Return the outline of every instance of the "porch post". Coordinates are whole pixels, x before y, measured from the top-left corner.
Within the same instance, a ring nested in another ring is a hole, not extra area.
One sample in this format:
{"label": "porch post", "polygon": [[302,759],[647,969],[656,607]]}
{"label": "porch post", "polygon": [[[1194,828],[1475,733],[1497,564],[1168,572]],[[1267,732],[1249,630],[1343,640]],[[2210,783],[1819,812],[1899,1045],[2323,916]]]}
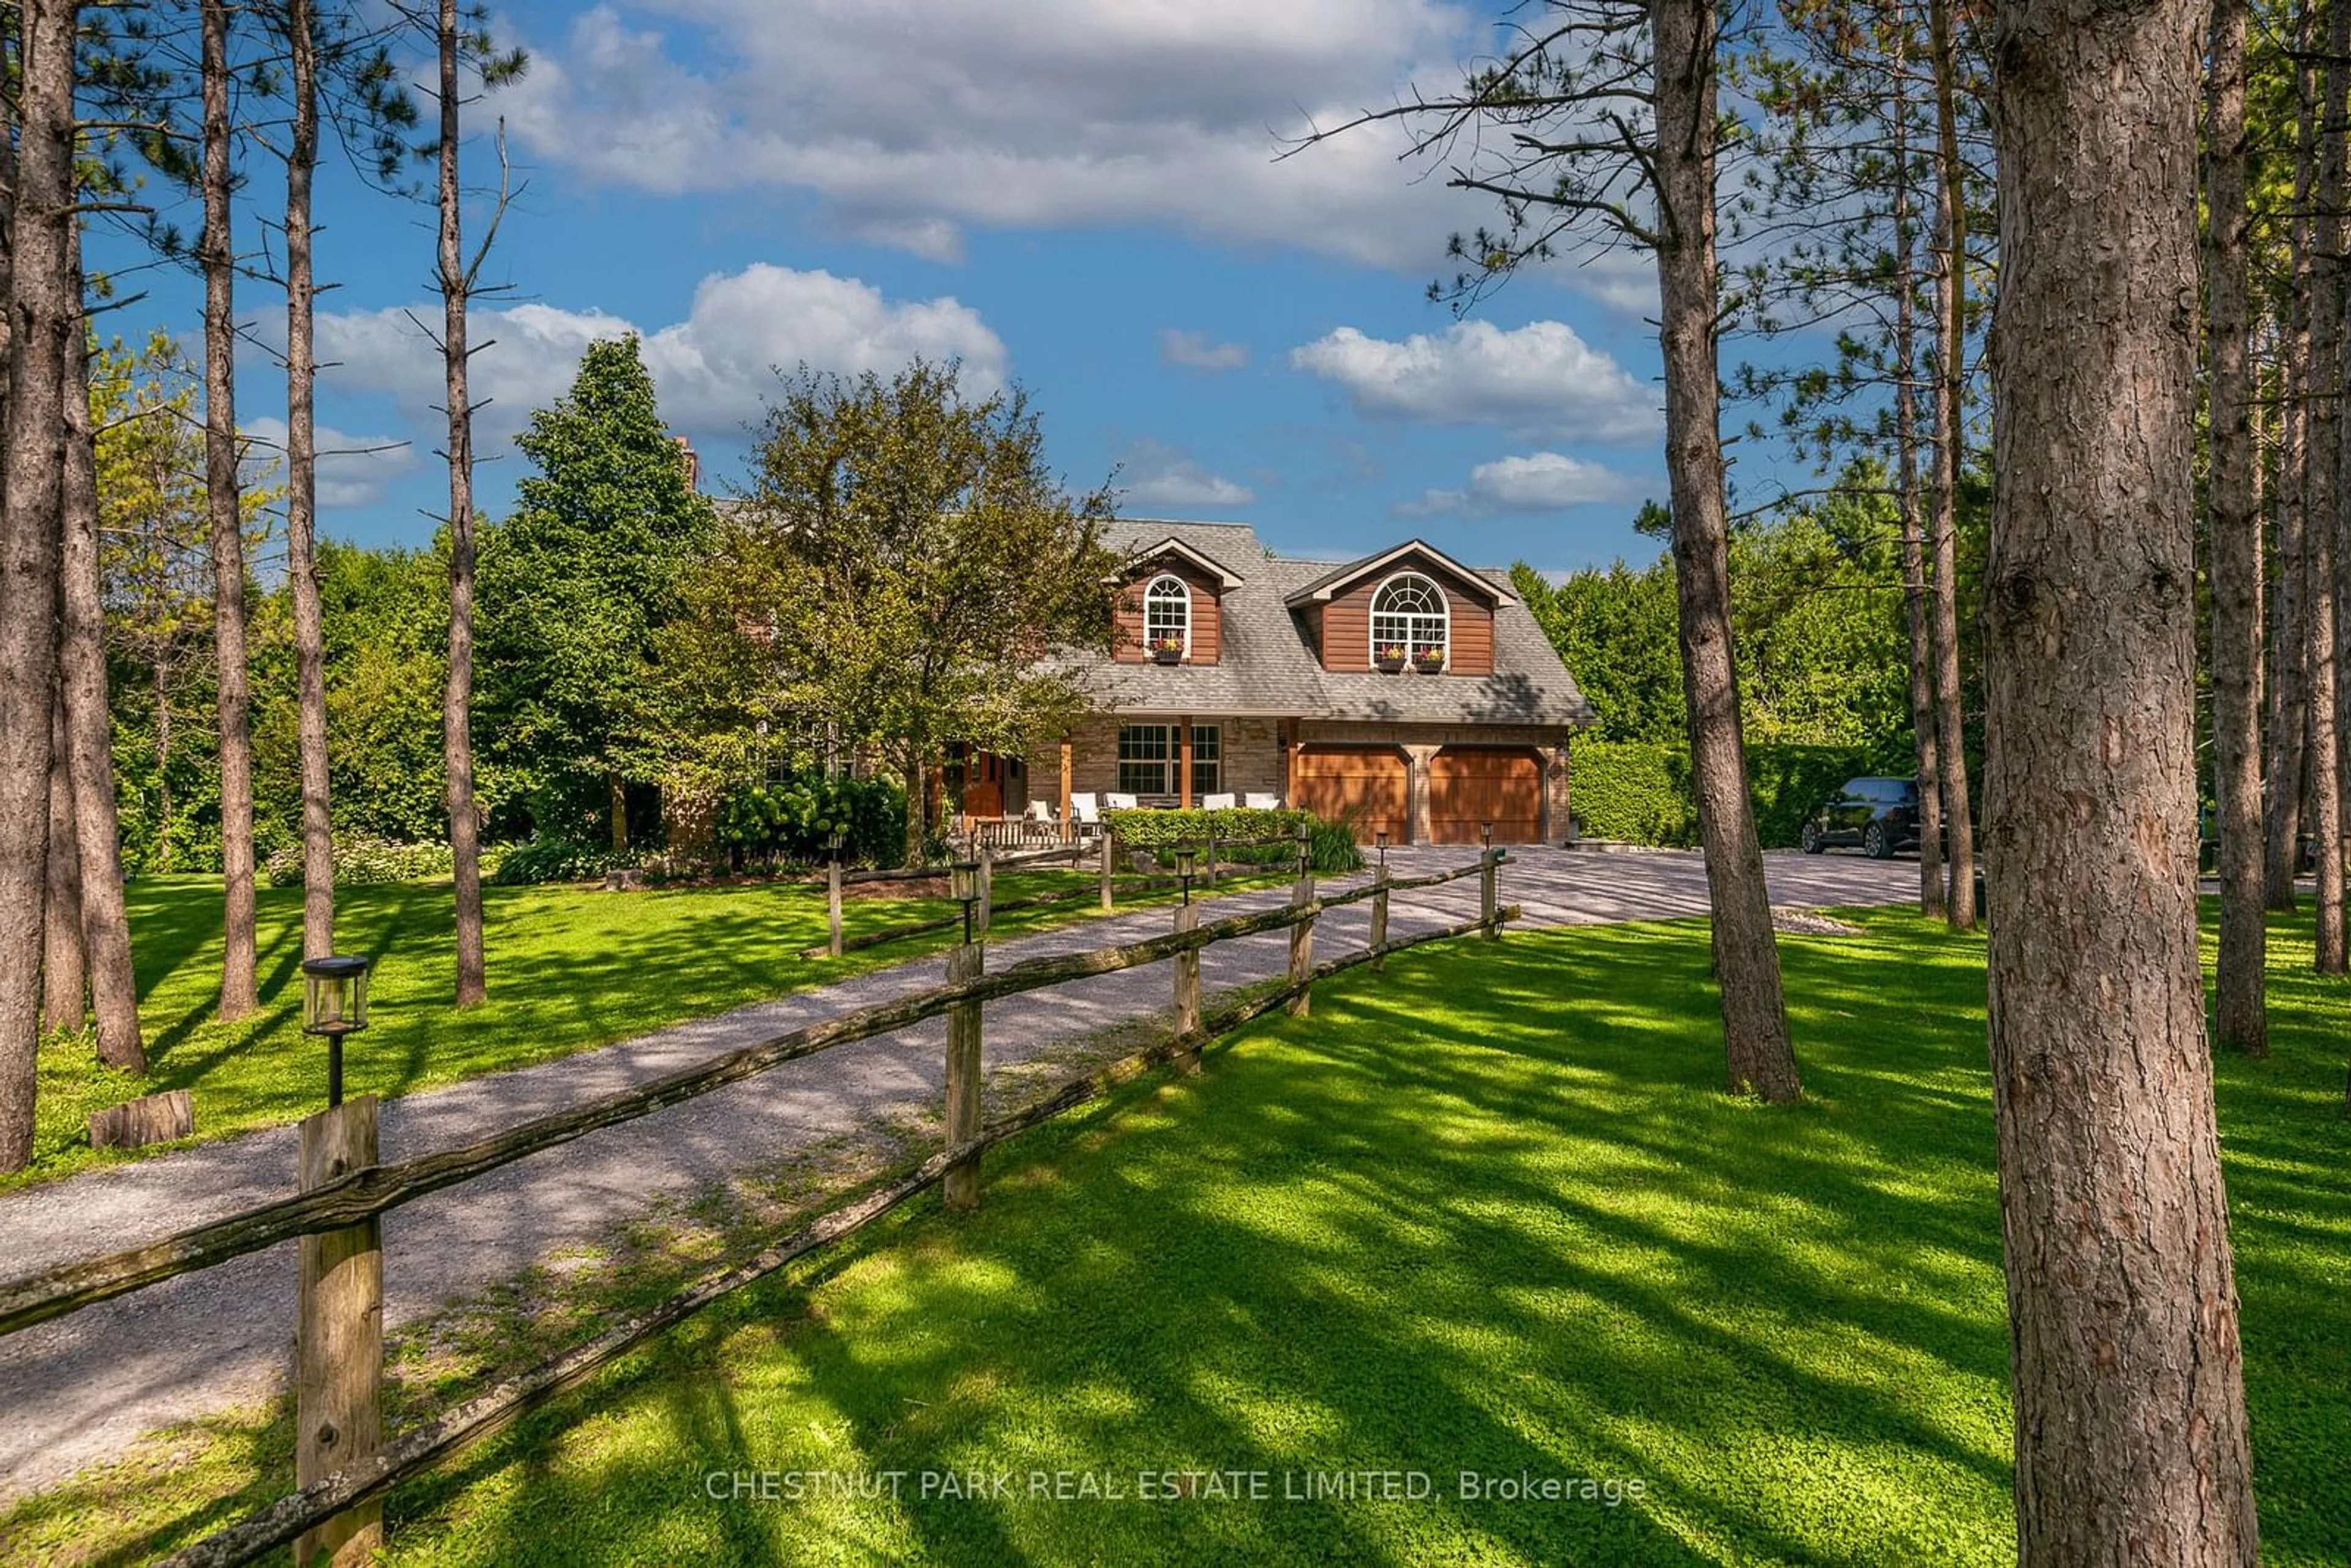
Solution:
{"label": "porch post", "polygon": [[1179,809],[1188,809],[1192,803],[1194,782],[1193,728],[1190,716],[1179,718]]}
{"label": "porch post", "polygon": [[1411,843],[1426,844],[1434,841],[1431,815],[1430,761],[1439,747],[1434,745],[1405,745],[1408,766],[1407,838]]}
{"label": "porch post", "polygon": [[1072,836],[1071,804],[1073,776],[1073,755],[1071,737],[1065,732],[1059,746],[1060,780],[1059,820],[1062,826],[1064,839]]}

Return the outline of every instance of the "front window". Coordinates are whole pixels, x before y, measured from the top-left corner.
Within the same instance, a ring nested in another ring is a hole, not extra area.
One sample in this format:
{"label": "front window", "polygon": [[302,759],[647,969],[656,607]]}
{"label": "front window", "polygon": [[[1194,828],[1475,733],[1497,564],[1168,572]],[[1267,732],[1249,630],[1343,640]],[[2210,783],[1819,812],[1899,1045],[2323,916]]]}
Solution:
{"label": "front window", "polygon": [[[1181,786],[1181,726],[1144,724],[1121,726],[1117,769],[1118,791],[1141,796],[1174,796]],[[1217,726],[1192,727],[1193,787],[1196,796],[1220,790],[1220,731]]]}
{"label": "front window", "polygon": [[1178,653],[1188,653],[1192,601],[1188,588],[1174,575],[1162,574],[1152,580],[1145,591],[1144,611],[1145,647],[1154,654],[1171,645]]}
{"label": "front window", "polygon": [[1169,775],[1174,748],[1171,743],[1171,727],[1164,725],[1125,725],[1120,730],[1117,774],[1120,792],[1139,795],[1165,795],[1172,792]]}
{"label": "front window", "polygon": [[1400,648],[1404,657],[1414,663],[1431,662],[1441,667],[1447,661],[1449,650],[1449,610],[1442,591],[1430,578],[1407,571],[1385,580],[1374,595],[1371,612],[1371,651],[1374,662]]}
{"label": "front window", "polygon": [[1218,792],[1220,789],[1220,734],[1217,726],[1194,726],[1192,733],[1194,789],[1198,795]]}

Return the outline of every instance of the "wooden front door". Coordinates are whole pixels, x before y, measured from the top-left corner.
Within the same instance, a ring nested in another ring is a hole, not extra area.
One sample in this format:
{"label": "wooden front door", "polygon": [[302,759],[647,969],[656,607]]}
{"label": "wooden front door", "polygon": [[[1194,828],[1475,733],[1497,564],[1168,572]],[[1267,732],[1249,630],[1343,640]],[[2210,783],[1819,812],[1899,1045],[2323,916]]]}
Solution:
{"label": "wooden front door", "polygon": [[1495,843],[1530,843],[1541,841],[1543,768],[1540,757],[1526,750],[1451,747],[1439,752],[1430,763],[1430,809],[1432,838],[1437,843],[1477,844],[1480,838],[1480,823],[1491,821]]}
{"label": "wooden front door", "polygon": [[964,810],[967,816],[977,818],[1000,818],[1004,813],[1004,758],[993,753],[975,752],[969,756],[964,795]]}
{"label": "wooden front door", "polygon": [[1395,747],[1348,747],[1316,744],[1303,748],[1295,759],[1296,798],[1290,804],[1331,821],[1352,823],[1361,843],[1372,844],[1377,832],[1386,831],[1391,843],[1403,844],[1408,839],[1409,775],[1403,753]]}

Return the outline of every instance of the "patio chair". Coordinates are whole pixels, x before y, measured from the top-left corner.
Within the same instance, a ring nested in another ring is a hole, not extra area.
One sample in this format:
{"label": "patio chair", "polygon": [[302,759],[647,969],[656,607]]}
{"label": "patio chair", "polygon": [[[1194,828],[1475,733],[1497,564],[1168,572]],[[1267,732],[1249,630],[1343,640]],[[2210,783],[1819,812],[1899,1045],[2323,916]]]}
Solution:
{"label": "patio chair", "polygon": [[1104,810],[1138,810],[1137,797],[1131,793],[1111,792],[1104,796]]}
{"label": "patio chair", "polygon": [[1230,792],[1220,792],[1204,795],[1201,800],[1201,810],[1231,810],[1236,807],[1237,796]]}
{"label": "patio chair", "polygon": [[1244,796],[1244,803],[1249,810],[1279,810],[1281,804],[1279,794],[1268,792],[1247,792]]}
{"label": "patio chair", "polygon": [[1075,822],[1081,827],[1100,828],[1101,824],[1100,806],[1097,794],[1093,792],[1072,793],[1071,800],[1071,810]]}

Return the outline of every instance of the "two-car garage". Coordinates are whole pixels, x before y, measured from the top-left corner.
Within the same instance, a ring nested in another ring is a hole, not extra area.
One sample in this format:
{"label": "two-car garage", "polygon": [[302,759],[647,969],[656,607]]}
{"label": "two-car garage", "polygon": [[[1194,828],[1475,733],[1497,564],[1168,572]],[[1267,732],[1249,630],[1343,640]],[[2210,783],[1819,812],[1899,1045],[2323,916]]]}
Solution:
{"label": "two-car garage", "polygon": [[[1442,844],[1478,843],[1482,823],[1491,822],[1496,843],[1533,843],[1542,839],[1543,766],[1540,754],[1528,747],[1452,746],[1439,749],[1428,759],[1426,840]],[[1333,821],[1353,821],[1367,841],[1375,832],[1387,831],[1391,842],[1403,843],[1425,836],[1410,832],[1412,784],[1409,762],[1402,747],[1310,744],[1301,747],[1293,763],[1295,804]]]}

